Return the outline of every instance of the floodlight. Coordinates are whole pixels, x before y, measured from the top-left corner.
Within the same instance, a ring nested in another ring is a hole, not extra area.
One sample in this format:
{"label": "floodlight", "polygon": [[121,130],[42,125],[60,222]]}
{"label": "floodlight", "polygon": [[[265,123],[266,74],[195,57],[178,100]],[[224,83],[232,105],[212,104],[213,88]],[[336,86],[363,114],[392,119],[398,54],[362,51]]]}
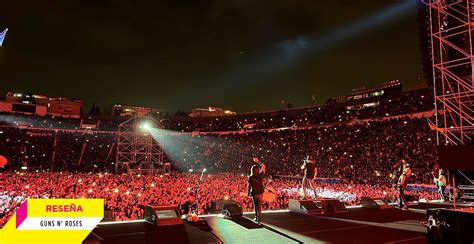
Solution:
{"label": "floodlight", "polygon": [[144,122],[144,124],[142,126],[143,129],[147,131],[149,131],[151,128],[150,124],[148,122]]}

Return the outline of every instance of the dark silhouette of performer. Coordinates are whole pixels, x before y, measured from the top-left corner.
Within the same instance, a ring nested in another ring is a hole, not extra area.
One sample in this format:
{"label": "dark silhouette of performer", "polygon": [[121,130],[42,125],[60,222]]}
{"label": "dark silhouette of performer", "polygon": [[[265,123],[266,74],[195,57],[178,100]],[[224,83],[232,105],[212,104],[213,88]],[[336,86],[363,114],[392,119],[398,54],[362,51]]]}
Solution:
{"label": "dark silhouette of performer", "polygon": [[252,197],[255,213],[254,222],[261,224],[262,216],[261,217],[262,210],[263,196],[264,190],[263,179],[266,168],[265,164],[261,162],[258,158],[253,158],[253,161],[258,164],[252,166],[250,174],[248,178],[248,195]]}
{"label": "dark silhouette of performer", "polygon": [[407,204],[404,192],[405,189],[407,184],[407,179],[408,177],[411,173],[410,165],[404,160],[402,160],[403,166],[403,170],[398,180],[397,186],[399,194],[399,207],[402,208],[408,208],[408,204]]}
{"label": "dark silhouette of performer", "polygon": [[302,182],[303,194],[303,199],[306,199],[306,190],[308,186],[313,190],[314,194],[314,199],[316,199],[317,198],[315,178],[316,178],[318,171],[314,158],[310,156],[308,156],[303,160],[303,164],[301,167],[302,170],[304,170],[304,177]]}

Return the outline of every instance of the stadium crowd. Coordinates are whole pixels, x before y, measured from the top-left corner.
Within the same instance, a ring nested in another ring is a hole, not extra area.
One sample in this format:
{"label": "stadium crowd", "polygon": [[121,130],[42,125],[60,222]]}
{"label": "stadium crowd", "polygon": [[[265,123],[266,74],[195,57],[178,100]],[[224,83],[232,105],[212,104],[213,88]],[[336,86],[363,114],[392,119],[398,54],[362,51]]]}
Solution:
{"label": "stadium crowd", "polygon": [[[112,211],[112,216],[115,221],[137,219],[143,215],[145,206],[149,204],[170,204],[183,205],[190,201],[195,202],[199,175],[186,173],[174,173],[170,175],[117,175],[105,173],[70,173],[66,172],[10,173],[2,172],[0,176],[0,227],[4,224],[23,201],[29,198],[105,198],[105,208]],[[246,183],[247,179],[246,175],[226,174],[215,174],[205,176],[200,186],[199,213],[212,213],[218,210],[217,206],[220,201],[232,200],[238,202],[244,211],[252,211],[251,198],[247,196]],[[345,184],[318,184],[318,197],[334,197],[349,205],[357,204],[361,196],[367,196],[382,197],[392,202],[396,199],[395,189],[388,186],[380,186],[368,187],[364,184]],[[278,198],[272,202],[267,202],[263,205],[264,209],[287,209],[289,199],[300,197],[300,181],[267,178],[265,185],[276,190]],[[424,198],[431,199],[436,197],[435,193],[425,193]]]}
{"label": "stadium crowd", "polygon": [[[300,181],[290,180],[279,176],[301,176],[301,160],[307,155],[314,155],[319,171],[319,177],[343,179],[341,184],[327,183],[318,185],[318,197],[335,197],[349,205],[357,204],[361,196],[377,196],[392,201],[396,200],[396,192],[392,185],[400,160],[404,159],[411,164],[413,172],[408,183],[432,183],[431,171],[437,160],[434,133],[430,130],[425,118],[406,117],[388,119],[389,116],[431,110],[431,105],[425,93],[413,92],[397,97],[383,98],[378,107],[351,110],[337,104],[330,104],[320,107],[284,110],[273,113],[260,113],[223,118],[201,119],[192,118],[163,120],[163,128],[165,161],[171,162],[174,172],[170,175],[119,175],[113,174],[116,151],[116,134],[112,132],[123,119],[113,121],[88,119],[107,131],[78,130],[82,121],[75,119],[11,115],[0,114],[0,153],[10,160],[4,168],[0,168],[0,227],[26,198],[104,198],[106,208],[112,211],[114,220],[136,219],[143,215],[144,207],[149,204],[181,204],[196,200],[196,187],[199,177],[196,173],[206,168],[208,174],[200,186],[199,213],[209,213],[216,210],[219,200],[232,200],[238,202],[246,212],[252,208],[251,199],[246,194],[246,177],[252,164],[251,158],[258,157],[267,164],[266,184],[279,193],[276,201],[264,204],[264,209],[276,209],[287,208],[289,199],[300,196]],[[184,131],[227,131],[227,133],[198,134],[190,133],[167,133],[171,130]],[[435,194],[430,192],[412,192],[417,198],[435,199]],[[252,132],[241,130],[247,124],[252,124],[253,129],[266,128],[281,128],[272,130]],[[357,121],[369,117],[370,121]]]}
{"label": "stadium crowd", "polygon": [[[248,158],[259,157],[267,164],[268,176],[289,175],[301,175],[300,164],[304,155],[315,154],[321,177],[343,178],[343,184],[323,184],[317,189],[320,196],[337,198],[349,205],[357,203],[361,196],[373,195],[394,201],[396,195],[390,181],[390,174],[394,173],[397,162],[402,158],[411,163],[414,173],[410,179],[412,183],[427,183],[431,181],[430,171],[436,160],[434,152],[434,139],[424,119],[410,119],[406,118],[358,124],[347,124],[303,130],[284,130],[280,131],[217,135],[199,135],[183,134],[166,136],[165,153],[176,171],[187,172],[191,169],[197,173],[205,167],[211,173],[201,185],[200,213],[212,212],[217,200],[228,199],[239,202],[244,210],[251,210],[251,200],[245,194],[246,176],[252,163]],[[114,220],[132,219],[142,216],[144,207],[148,204],[181,204],[196,197],[194,191],[199,175],[179,173],[171,176],[117,175],[104,173],[112,171],[115,152],[113,146],[114,134],[99,134],[58,132],[56,146],[54,136],[40,133],[35,134],[16,128],[3,128],[0,143],[2,149],[0,153],[9,157],[12,162],[19,159],[25,160],[32,171],[11,173],[13,169],[19,169],[13,164],[8,165],[11,170],[2,173],[0,188],[2,202],[0,211],[4,223],[17,206],[27,198],[50,197],[58,198],[71,197],[94,197],[106,199],[106,207],[113,211]],[[264,209],[279,209],[288,207],[288,199],[298,197],[300,186],[298,181],[285,180],[276,177],[267,183],[279,192],[277,201],[264,205]],[[433,198],[434,194],[422,192],[424,198]],[[69,173],[74,171],[91,172],[87,173]],[[54,164],[50,163],[54,154]],[[218,175],[223,172],[229,173],[224,175]]]}
{"label": "stadium crowd", "polygon": [[431,93],[428,89],[422,89],[379,98],[371,101],[378,106],[371,106],[360,108],[356,106],[361,101],[356,101],[341,103],[337,103],[329,101],[325,105],[302,108],[294,108],[270,112],[241,114],[236,116],[192,118],[186,117],[174,117],[161,121],[165,129],[177,131],[235,131],[244,130],[247,128],[260,129],[279,128],[297,126],[305,126],[325,124],[337,122],[348,122],[356,120],[372,118],[380,118],[432,110],[433,108],[433,99]]}
{"label": "stadium crowd", "polygon": [[304,156],[309,154],[315,156],[321,177],[336,177],[359,183],[373,184],[378,183],[388,183],[384,179],[394,171],[394,167],[402,158],[411,163],[414,174],[414,181],[427,184],[431,179],[430,171],[437,160],[435,150],[434,136],[424,118],[404,118],[348,125],[349,124],[300,130],[284,130],[269,132],[240,133],[219,135],[178,135],[166,137],[165,152],[179,170],[195,169],[199,170],[205,167],[212,172],[230,172],[239,173],[246,172],[251,165],[249,158],[256,157],[260,158],[267,163],[268,172],[272,175],[296,175],[301,174],[300,163]]}

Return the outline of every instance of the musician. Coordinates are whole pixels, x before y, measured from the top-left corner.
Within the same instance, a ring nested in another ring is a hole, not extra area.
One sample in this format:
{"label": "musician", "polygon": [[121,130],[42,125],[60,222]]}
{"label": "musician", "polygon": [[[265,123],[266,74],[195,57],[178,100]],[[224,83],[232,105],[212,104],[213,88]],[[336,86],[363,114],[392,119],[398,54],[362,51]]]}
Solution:
{"label": "musician", "polygon": [[185,214],[187,215],[192,213],[196,211],[194,210],[197,210],[196,198],[191,194],[188,199],[183,199],[178,205],[178,210],[180,210],[181,214]]}
{"label": "musician", "polygon": [[438,189],[438,193],[440,197],[440,200],[444,202],[446,199],[445,195],[446,183],[446,178],[444,175],[444,171],[441,169],[439,169],[439,171],[438,176],[434,178],[434,181]]}
{"label": "musician", "polygon": [[407,204],[404,192],[405,189],[407,184],[407,179],[408,177],[411,173],[410,164],[406,163],[406,161],[404,160],[402,160],[403,165],[403,169],[402,173],[399,177],[397,185],[396,185],[398,189],[399,195],[399,207],[402,208],[407,208],[408,204]]}
{"label": "musician", "polygon": [[253,160],[256,164],[251,167],[251,171],[248,180],[248,195],[252,197],[254,207],[255,215],[254,222],[261,224],[262,216],[261,217],[262,210],[263,196],[264,190],[263,179],[266,168],[265,164],[257,158],[253,158]]}
{"label": "musician", "polygon": [[314,199],[316,199],[317,195],[315,187],[315,179],[318,173],[318,171],[314,158],[310,156],[308,156],[303,160],[303,164],[301,167],[302,170],[304,170],[304,177],[302,182],[303,194],[303,199],[306,199],[306,190],[308,186],[311,188],[314,193]]}

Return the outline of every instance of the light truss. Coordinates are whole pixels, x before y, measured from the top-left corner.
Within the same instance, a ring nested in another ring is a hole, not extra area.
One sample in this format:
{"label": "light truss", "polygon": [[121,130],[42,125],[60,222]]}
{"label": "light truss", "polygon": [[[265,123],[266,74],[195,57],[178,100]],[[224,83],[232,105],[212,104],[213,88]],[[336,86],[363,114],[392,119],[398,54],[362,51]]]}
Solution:
{"label": "light truss", "polygon": [[433,83],[436,113],[436,126],[440,128],[437,132],[437,141],[438,145],[442,144],[461,145],[465,144],[472,140],[474,133],[474,75],[473,46],[472,46],[474,22],[474,3],[470,0],[421,0],[422,3],[426,5],[429,11],[430,24],[431,54],[433,78]]}
{"label": "light truss", "polygon": [[117,136],[116,173],[129,173],[133,172],[138,173],[154,173],[163,171],[163,152],[162,147],[164,142],[161,136],[157,137],[159,141],[155,140],[146,129],[140,128],[143,123],[147,123],[152,128],[159,128],[159,123],[150,116],[143,117],[135,116],[119,125]]}

